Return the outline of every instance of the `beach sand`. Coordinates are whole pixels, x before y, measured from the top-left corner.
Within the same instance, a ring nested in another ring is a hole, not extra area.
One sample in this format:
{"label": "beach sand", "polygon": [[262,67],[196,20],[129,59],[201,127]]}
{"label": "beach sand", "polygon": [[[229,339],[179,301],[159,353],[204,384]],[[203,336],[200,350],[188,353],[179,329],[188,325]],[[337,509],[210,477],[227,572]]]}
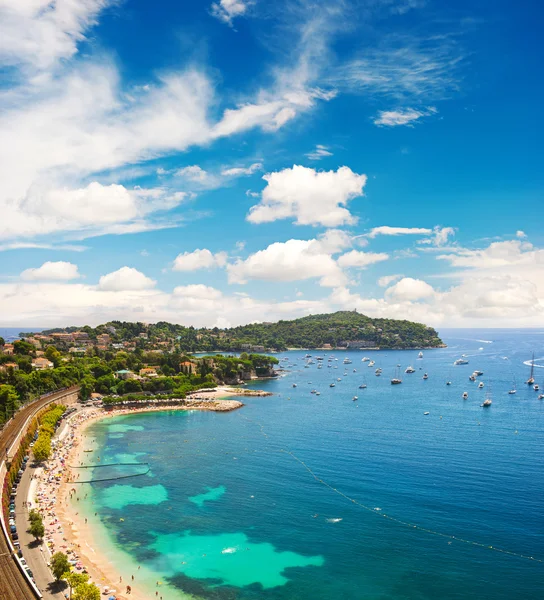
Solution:
{"label": "beach sand", "polygon": [[[46,527],[46,557],[58,551],[66,552],[75,562],[74,569],[78,572],[85,570],[103,594],[106,585],[110,591],[105,597],[109,597],[112,593],[119,600],[147,600],[161,597],[161,586],[153,591],[138,588],[138,567],[127,554],[127,559],[118,563],[133,563],[130,572],[120,572],[119,567],[106,556],[100,553],[100,540],[96,537],[104,531],[91,519],[80,513],[77,502],[78,486],[73,482],[77,476],[69,466],[84,463],[86,457],[84,453],[88,427],[99,420],[111,418],[123,414],[178,410],[202,410],[223,412],[238,409],[244,404],[235,400],[225,400],[229,396],[239,396],[241,391],[249,395],[269,395],[255,390],[244,390],[228,388],[219,388],[215,390],[193,394],[184,405],[156,406],[137,408],[115,408],[107,410],[95,408],[83,409],[67,421],[63,434],[57,443],[52,457],[40,476],[36,489],[36,501],[39,509],[43,514]],[[131,585],[131,594],[126,593],[126,585]],[[172,596],[165,591],[165,599]],[[177,597],[184,597],[180,591]]]}

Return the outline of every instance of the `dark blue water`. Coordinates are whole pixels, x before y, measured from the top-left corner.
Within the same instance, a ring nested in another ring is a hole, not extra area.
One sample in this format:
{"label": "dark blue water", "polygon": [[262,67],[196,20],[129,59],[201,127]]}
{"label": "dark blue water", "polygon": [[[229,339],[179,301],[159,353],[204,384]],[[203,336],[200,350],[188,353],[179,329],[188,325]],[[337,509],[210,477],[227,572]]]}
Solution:
{"label": "dark blue water", "polygon": [[[334,352],[337,362],[326,362],[331,353],[310,352],[325,357],[322,370],[315,363],[306,368],[305,352],[284,352],[286,377],[257,385],[276,394],[270,398],[245,398],[246,407],[231,413],[157,413],[125,416],[93,426],[104,460],[134,459],[150,463],[151,471],[144,477],[94,484],[94,504],[116,543],[163,580],[164,598],[175,598],[183,592],[214,599],[324,600],[397,599],[401,600],[488,598],[508,600],[542,598],[544,564],[518,555],[544,560],[544,403],[525,382],[533,350],[538,363],[544,365],[544,331],[456,331],[441,332],[449,348],[425,351],[421,361],[413,351],[365,352],[377,363],[373,369],[360,362],[364,352]],[[467,379],[474,369],[484,370],[482,391]],[[402,386],[390,385],[397,364],[402,365]],[[466,353],[470,364],[454,367],[453,361]],[[544,368],[536,367],[536,380],[544,389]],[[486,394],[493,399],[489,409],[480,406]],[[517,395],[506,394],[516,378]],[[403,371],[410,363],[417,371],[410,376]],[[374,376],[376,366],[384,369],[381,377]],[[318,482],[299,460],[323,481]],[[504,555],[488,546],[514,553]],[[353,364],[341,363],[347,355]]]}
{"label": "dark blue water", "polygon": [[42,330],[41,328],[35,328],[13,327],[0,327],[0,337],[4,338],[5,342],[11,342],[15,340],[19,339],[19,333],[24,332],[38,332]]}

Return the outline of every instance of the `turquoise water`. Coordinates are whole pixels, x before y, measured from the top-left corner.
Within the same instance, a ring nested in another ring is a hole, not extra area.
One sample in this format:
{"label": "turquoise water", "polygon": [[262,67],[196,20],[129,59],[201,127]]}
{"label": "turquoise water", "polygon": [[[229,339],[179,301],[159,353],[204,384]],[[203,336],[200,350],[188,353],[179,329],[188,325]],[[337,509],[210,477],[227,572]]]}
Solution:
{"label": "turquoise water", "polygon": [[[97,423],[92,429],[102,462],[147,462],[151,469],[146,475],[92,484],[86,509],[91,517],[96,510],[107,539],[98,541],[128,578],[135,565],[142,565],[135,584],[148,587],[153,597],[157,580],[163,600],[193,596],[218,600],[328,600],[340,597],[344,600],[406,600],[488,598],[508,600],[542,598],[544,564],[518,555],[544,559],[544,403],[524,382],[530,372],[524,361],[544,356],[544,332],[466,331],[441,332],[449,348],[425,351],[421,361],[415,352],[333,352],[338,362],[326,362],[330,353],[309,352],[325,358],[323,369],[317,369],[317,362],[305,368],[304,352],[283,353],[286,377],[256,385],[275,393],[272,397],[243,399],[247,406],[233,413],[173,412],[128,415]],[[481,391],[467,378],[474,369],[482,370],[485,387]],[[360,360],[367,353],[384,372],[380,378]],[[397,363],[402,364],[403,385],[390,386]],[[470,365],[453,367],[453,361],[465,352]],[[544,389],[544,368],[535,368],[537,381]],[[494,402],[489,409],[480,408],[487,393]],[[117,474],[131,474],[130,467],[115,467]],[[515,377],[518,394],[507,395]],[[411,376],[403,372],[410,363],[417,370]],[[129,553],[115,560],[115,548]],[[341,363],[347,355],[353,364]],[[514,554],[497,552],[491,546]]]}

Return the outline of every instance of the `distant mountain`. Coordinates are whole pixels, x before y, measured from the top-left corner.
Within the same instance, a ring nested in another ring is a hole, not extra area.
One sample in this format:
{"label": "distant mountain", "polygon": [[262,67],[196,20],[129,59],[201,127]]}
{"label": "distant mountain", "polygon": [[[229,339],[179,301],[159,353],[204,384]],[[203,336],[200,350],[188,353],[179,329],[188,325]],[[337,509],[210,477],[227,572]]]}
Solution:
{"label": "distant mountain", "polygon": [[50,333],[82,331],[86,332],[91,340],[96,340],[98,335],[107,333],[112,342],[133,342],[138,347],[149,349],[167,345],[185,352],[249,350],[253,351],[282,350],[289,348],[390,348],[402,349],[440,347],[444,345],[434,329],[423,324],[402,320],[371,318],[354,311],[342,311],[334,313],[308,316],[302,318],[274,323],[258,323],[226,329],[212,328],[197,328],[163,322],[154,324],[134,323],[115,321],[93,328],[86,326],[81,328],[69,327],[62,329],[50,330]]}

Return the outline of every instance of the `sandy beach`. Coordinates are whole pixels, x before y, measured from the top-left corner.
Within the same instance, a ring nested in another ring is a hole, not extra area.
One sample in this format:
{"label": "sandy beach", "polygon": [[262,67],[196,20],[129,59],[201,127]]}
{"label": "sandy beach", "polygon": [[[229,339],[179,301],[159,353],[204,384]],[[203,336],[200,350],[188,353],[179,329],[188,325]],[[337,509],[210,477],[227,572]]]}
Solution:
{"label": "sandy beach", "polygon": [[[117,600],[149,600],[150,592],[138,589],[138,566],[134,573],[121,573],[111,561],[100,554],[93,525],[78,511],[78,486],[74,482],[78,476],[69,466],[85,462],[84,449],[87,428],[96,421],[124,414],[178,410],[198,410],[222,412],[234,410],[244,405],[241,401],[224,399],[229,396],[249,395],[253,396],[270,394],[256,390],[220,388],[215,390],[192,394],[183,405],[178,404],[154,406],[113,408],[106,410],[99,408],[87,408],[77,413],[65,423],[56,441],[52,457],[36,476],[36,482],[32,489],[32,505],[42,512],[46,529],[44,540],[44,553],[48,561],[53,553],[60,551],[67,553],[76,572],[86,571],[102,593],[108,588],[107,598],[113,594]],[[161,598],[160,585],[152,597]],[[126,593],[127,585],[131,587],[131,593]]]}

